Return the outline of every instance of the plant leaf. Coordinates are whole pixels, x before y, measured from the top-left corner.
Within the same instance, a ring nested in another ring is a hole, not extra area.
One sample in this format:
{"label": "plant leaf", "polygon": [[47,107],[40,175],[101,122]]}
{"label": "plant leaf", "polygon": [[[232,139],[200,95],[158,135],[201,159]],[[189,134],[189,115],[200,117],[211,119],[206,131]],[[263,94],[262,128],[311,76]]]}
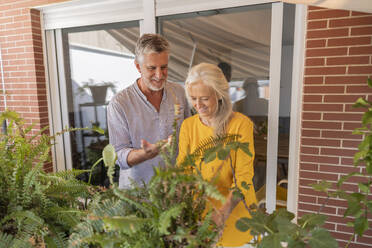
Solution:
{"label": "plant leaf", "polygon": [[110,144],[107,144],[102,153],[104,163],[106,167],[113,167],[115,166],[116,158],[117,160],[116,153],[114,147]]}
{"label": "plant leaf", "polygon": [[220,150],[219,150],[217,154],[218,159],[222,160],[226,160],[230,153],[230,150],[224,148]]}
{"label": "plant leaf", "polygon": [[249,149],[249,142],[244,142],[246,143],[241,143],[239,146],[240,149],[244,152],[251,157],[252,157],[252,154]]}
{"label": "plant leaf", "polygon": [[115,216],[113,217],[103,217],[102,219],[105,225],[106,230],[111,231],[120,231],[126,233],[132,233],[138,231],[147,221],[148,223],[148,219],[136,217],[137,216]]}
{"label": "plant leaf", "polygon": [[367,231],[369,226],[367,218],[365,216],[361,216],[357,218],[356,218],[354,222],[354,229],[356,233],[360,236],[363,236],[364,232]]}
{"label": "plant leaf", "polygon": [[338,248],[338,244],[336,240],[331,236],[328,230],[322,228],[318,228],[318,229],[313,230],[310,237],[309,242],[310,247],[315,248]]}
{"label": "plant leaf", "polygon": [[249,222],[249,218],[245,217],[238,219],[235,224],[235,226],[239,231],[244,232],[245,232],[250,228],[248,224]]}

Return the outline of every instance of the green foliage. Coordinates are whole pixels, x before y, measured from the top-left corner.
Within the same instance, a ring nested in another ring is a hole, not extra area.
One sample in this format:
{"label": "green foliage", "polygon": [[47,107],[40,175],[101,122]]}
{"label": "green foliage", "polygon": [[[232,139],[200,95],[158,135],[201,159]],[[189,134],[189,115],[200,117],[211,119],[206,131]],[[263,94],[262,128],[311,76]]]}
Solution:
{"label": "green foliage", "polygon": [[26,127],[22,119],[14,112],[6,111],[1,114],[0,121],[8,120],[7,133],[0,136],[0,224],[0,247],[29,247],[34,246],[65,247],[70,230],[73,226],[80,222],[85,206],[83,199],[88,199],[91,195],[89,186],[75,179],[75,177],[85,171],[75,171],[52,173],[46,173],[43,169],[44,164],[50,162],[50,150],[55,138],[47,136],[44,129],[34,135],[30,135],[32,127]]}
{"label": "green foliage", "polygon": [[82,247],[93,244],[101,247],[211,247],[218,232],[217,227],[212,223],[210,215],[205,213],[205,204],[211,198],[223,199],[217,189],[202,179],[199,175],[188,173],[184,167],[170,166],[163,168],[155,168],[153,179],[144,187],[134,187],[130,189],[121,190],[114,184],[112,188],[113,197],[103,201],[99,201],[95,204],[91,203],[90,213],[83,222],[78,225],[70,238],[69,247]]}
{"label": "green foliage", "polygon": [[236,228],[243,232],[250,230],[250,232],[255,238],[251,243],[251,245],[261,248],[281,247],[298,248],[302,247],[323,248],[339,247],[337,243],[327,230],[320,227],[324,224],[326,217],[318,214],[307,214],[298,220],[298,224],[293,223],[294,215],[286,210],[284,209],[279,209],[270,214],[266,213],[261,209],[254,211],[250,211],[251,214],[251,218],[241,218],[236,223]]}
{"label": "green foliage", "polygon": [[[113,194],[111,198],[98,200],[90,205],[89,214],[83,222],[77,225],[69,241],[69,246],[73,248],[78,247],[86,247],[93,245],[100,247],[202,247],[212,247],[218,239],[218,234],[222,227],[215,226],[211,218],[212,209],[208,212],[206,204],[213,199],[221,201],[225,200],[215,186],[203,179],[200,173],[191,173],[190,168],[196,169],[196,161],[200,160],[206,163],[217,158],[223,160],[229,159],[231,151],[240,149],[250,155],[248,144],[239,142],[239,135],[225,135],[211,138],[202,143],[194,153],[187,155],[185,159],[180,165],[176,165],[175,158],[177,148],[175,139],[176,135],[176,118],[174,124],[174,132],[170,140],[158,142],[165,165],[164,167],[154,167],[154,175],[148,184],[143,187],[135,186],[126,190],[118,189],[116,184],[111,180]],[[112,146],[107,146],[102,154],[105,164],[109,169],[115,166],[116,156]],[[241,186],[247,188],[251,186],[246,183]]]}

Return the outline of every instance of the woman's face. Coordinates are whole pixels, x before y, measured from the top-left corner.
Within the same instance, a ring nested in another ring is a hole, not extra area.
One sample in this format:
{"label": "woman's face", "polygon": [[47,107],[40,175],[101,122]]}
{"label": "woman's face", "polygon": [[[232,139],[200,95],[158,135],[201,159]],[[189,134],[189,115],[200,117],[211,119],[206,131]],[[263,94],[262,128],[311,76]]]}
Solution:
{"label": "woman's face", "polygon": [[201,82],[197,82],[190,85],[188,89],[188,93],[190,97],[192,106],[193,106],[198,113],[201,118],[212,118],[216,112],[217,106],[217,99],[216,95],[214,91],[211,87],[205,85]]}

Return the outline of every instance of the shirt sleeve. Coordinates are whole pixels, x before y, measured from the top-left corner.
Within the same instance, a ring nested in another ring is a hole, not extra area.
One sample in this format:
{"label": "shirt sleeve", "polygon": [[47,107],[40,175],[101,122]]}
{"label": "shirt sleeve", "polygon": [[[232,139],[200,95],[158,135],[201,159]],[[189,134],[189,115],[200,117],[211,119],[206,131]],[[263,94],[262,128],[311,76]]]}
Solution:
{"label": "shirt sleeve", "polygon": [[[255,196],[253,182],[254,169],[253,165],[255,154],[254,148],[253,127],[253,123],[248,120],[244,120],[240,125],[237,132],[241,135],[240,142],[245,143],[249,142],[249,149],[251,156],[247,154],[240,149],[235,153],[234,152],[235,158],[235,174],[237,185],[242,191],[246,199],[249,198],[248,202],[252,203],[255,202]],[[243,182],[249,185],[247,189],[241,186]],[[232,187],[236,185],[233,181]]]}
{"label": "shirt sleeve", "polygon": [[127,158],[129,153],[133,148],[130,136],[128,125],[124,111],[120,108],[119,104],[115,103],[116,102],[111,102],[108,107],[107,112],[107,116],[109,139],[110,143],[114,146],[118,158],[117,162],[122,170],[129,169],[130,167],[127,162]]}

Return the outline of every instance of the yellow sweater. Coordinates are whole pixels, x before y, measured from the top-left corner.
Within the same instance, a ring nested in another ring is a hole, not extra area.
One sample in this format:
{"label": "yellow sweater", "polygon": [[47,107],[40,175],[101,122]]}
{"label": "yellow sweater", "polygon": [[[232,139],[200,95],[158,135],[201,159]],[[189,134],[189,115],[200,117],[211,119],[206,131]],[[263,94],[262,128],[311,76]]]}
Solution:
{"label": "yellow sweater", "polygon": [[[252,158],[239,149],[238,152],[231,152],[232,163],[235,168],[235,173],[238,186],[242,191],[248,206],[254,203],[257,203],[252,180],[254,172],[253,167],[254,154],[253,133],[253,124],[251,120],[243,114],[235,112],[227,127],[227,133],[234,134],[240,134],[242,137],[238,140],[241,142],[249,142],[249,149],[253,155]],[[199,115],[195,115],[183,121],[180,131],[179,144],[179,150],[178,161],[182,161],[188,151],[193,152],[203,140],[213,135],[213,129],[203,124],[200,120]],[[233,210],[225,223],[225,225],[222,236],[218,245],[233,247],[240,246],[249,242],[252,237],[248,232],[242,232],[235,228],[235,224],[237,220],[243,217],[251,217],[245,208],[242,200]],[[204,179],[210,180],[218,173],[217,187],[221,193],[227,198],[230,188],[234,186],[234,182],[229,160],[223,161],[217,159],[209,163],[202,163],[201,173]],[[249,190],[246,190],[240,186],[243,181],[247,182],[250,186]],[[222,202],[212,201],[212,204],[219,209]]]}

